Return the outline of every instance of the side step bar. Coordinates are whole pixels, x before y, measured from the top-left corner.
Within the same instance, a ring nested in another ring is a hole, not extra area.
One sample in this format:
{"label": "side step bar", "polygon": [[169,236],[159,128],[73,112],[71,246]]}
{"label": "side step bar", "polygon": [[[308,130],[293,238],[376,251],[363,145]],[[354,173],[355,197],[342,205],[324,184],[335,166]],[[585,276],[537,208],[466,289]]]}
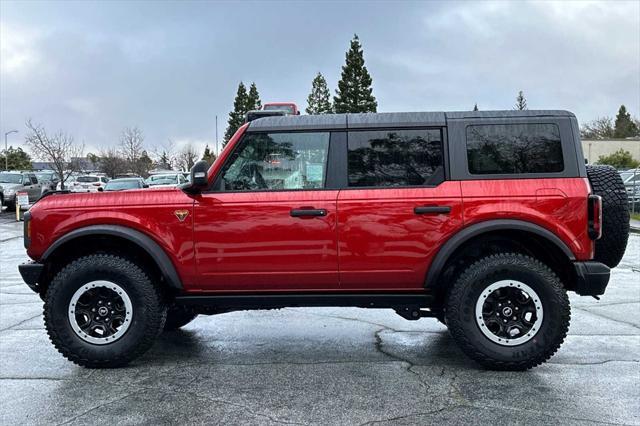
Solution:
{"label": "side step bar", "polygon": [[192,295],[175,297],[176,304],[194,307],[211,308],[215,311],[250,310],[261,309],[275,309],[287,307],[341,307],[384,308],[394,309],[400,315],[408,319],[416,319],[427,316],[433,316],[430,311],[421,310],[421,308],[429,308],[433,300],[433,296],[422,294],[342,294],[338,293],[328,294],[301,294],[256,294],[244,295],[240,294],[210,295]]}

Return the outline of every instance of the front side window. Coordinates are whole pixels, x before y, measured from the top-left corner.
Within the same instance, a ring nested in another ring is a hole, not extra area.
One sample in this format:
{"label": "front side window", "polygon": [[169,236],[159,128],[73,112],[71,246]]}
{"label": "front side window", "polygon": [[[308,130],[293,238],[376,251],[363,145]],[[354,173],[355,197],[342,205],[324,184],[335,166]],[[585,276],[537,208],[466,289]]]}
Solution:
{"label": "front side window", "polygon": [[560,132],[557,124],[495,124],[491,125],[471,125],[466,128],[467,157],[469,172],[473,174],[506,174],[549,173],[560,172],[564,169]]}
{"label": "front side window", "polygon": [[225,191],[281,190],[308,189],[319,189],[324,187],[330,132],[293,132],[291,133],[253,133],[247,134],[223,171],[222,179]]}
{"label": "front side window", "polygon": [[352,131],[348,133],[348,183],[350,187],[387,187],[436,185],[444,180],[443,157],[441,131],[437,129],[419,130]]}

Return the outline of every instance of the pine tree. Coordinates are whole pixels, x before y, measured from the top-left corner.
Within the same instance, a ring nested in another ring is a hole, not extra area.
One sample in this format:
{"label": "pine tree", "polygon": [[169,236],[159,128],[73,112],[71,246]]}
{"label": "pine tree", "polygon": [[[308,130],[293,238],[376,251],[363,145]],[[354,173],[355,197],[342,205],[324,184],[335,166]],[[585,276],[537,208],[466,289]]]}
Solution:
{"label": "pine tree", "polygon": [[638,130],[639,130],[634,122],[631,118],[631,116],[624,105],[621,105],[615,120],[614,138],[624,138],[636,136],[638,135]]}
{"label": "pine tree", "polygon": [[306,109],[306,114],[327,114],[332,113],[333,110],[330,97],[330,92],[327,86],[326,80],[322,74],[318,72],[317,76],[313,79],[311,92],[307,98],[308,106]]}
{"label": "pine tree", "polygon": [[234,102],[234,109],[229,113],[228,126],[225,132],[223,142],[223,146],[225,146],[240,126],[243,124],[246,112],[246,107],[248,103],[248,96],[245,85],[241,81],[238,87],[236,96]]}
{"label": "pine tree", "polygon": [[479,111],[479,109],[477,103],[475,103],[474,106],[473,111]]}
{"label": "pine tree", "polygon": [[338,84],[338,88],[334,97],[334,109],[336,113],[350,113],[373,112],[377,112],[377,102],[372,93],[372,79],[366,67],[361,44],[356,34],[350,43],[350,48],[345,54],[346,59],[345,64],[342,68],[341,78]]}
{"label": "pine tree", "polygon": [[202,159],[203,160],[207,161],[210,165],[215,161],[216,157],[217,156],[213,153],[211,151],[208,145],[209,144],[207,144],[204,151]]}
{"label": "pine tree", "polygon": [[261,109],[262,105],[256,85],[252,82],[248,93],[246,106],[245,113],[249,111]]}
{"label": "pine tree", "polygon": [[526,98],[524,96],[523,91],[519,91],[514,109],[515,110],[528,110]]}

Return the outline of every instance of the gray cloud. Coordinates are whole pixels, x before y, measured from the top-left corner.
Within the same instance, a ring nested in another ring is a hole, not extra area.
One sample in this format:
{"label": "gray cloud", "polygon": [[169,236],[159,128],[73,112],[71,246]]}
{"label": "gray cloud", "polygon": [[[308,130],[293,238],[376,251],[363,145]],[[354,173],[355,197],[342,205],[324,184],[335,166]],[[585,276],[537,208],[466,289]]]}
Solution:
{"label": "gray cloud", "polygon": [[322,71],[333,88],[336,84],[349,40],[356,31],[364,42],[367,65],[374,79],[374,91],[382,111],[470,109],[476,101],[482,110],[511,108],[518,90],[524,90],[531,108],[559,108],[573,110],[583,122],[602,115],[613,115],[622,102],[636,115],[640,114],[640,2],[405,2],[306,3],[98,2],[0,2],[0,131],[22,127],[28,117],[53,129],[63,129],[86,143],[92,152],[116,143],[122,127],[136,125],[144,130],[149,147],[173,140],[179,143],[214,144],[214,118],[217,113],[222,136],[238,81],[256,82],[263,100],[294,100],[303,108],[315,72]]}

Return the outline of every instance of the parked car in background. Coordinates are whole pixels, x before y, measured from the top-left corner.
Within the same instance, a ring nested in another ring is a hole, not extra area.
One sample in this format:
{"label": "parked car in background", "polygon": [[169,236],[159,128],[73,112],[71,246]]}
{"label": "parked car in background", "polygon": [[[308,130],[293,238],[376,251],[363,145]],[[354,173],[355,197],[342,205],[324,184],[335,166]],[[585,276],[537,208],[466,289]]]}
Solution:
{"label": "parked car in background", "polygon": [[149,187],[142,178],[124,178],[120,179],[115,179],[111,180],[102,188],[98,187],[98,191],[116,191],[147,188]]}
{"label": "parked car in background", "polygon": [[82,176],[78,176],[72,184],[67,184],[68,188],[71,192],[97,192],[99,188],[103,188],[109,180],[108,178],[103,176],[84,175]]}
{"label": "parked car in background", "polygon": [[628,198],[630,203],[640,203],[640,168],[636,169],[632,169],[625,171],[619,173],[624,183]]}
{"label": "parked car in background", "polygon": [[38,171],[34,172],[39,182],[42,186],[42,191],[43,193],[56,190],[58,184],[60,180],[56,172],[49,170]]}
{"label": "parked car in background", "polygon": [[126,173],[122,174],[119,174],[114,177],[114,179],[131,178],[141,178],[140,176],[134,173]]}
{"label": "parked car in background", "polygon": [[[69,190],[70,186],[72,186],[75,181],[76,178],[81,175],[75,173],[73,173],[67,177],[64,183],[64,188],[65,190]],[[59,181],[56,186],[56,190],[62,190],[62,185],[60,181]]]}
{"label": "parked car in background", "polygon": [[151,187],[157,188],[168,187],[173,187],[187,182],[187,180],[182,173],[172,173],[168,174],[158,174],[150,176],[146,179],[146,183]]}
{"label": "parked car in background", "polygon": [[10,171],[8,172],[0,172],[0,183],[3,187],[3,203],[11,210],[15,209],[16,195],[19,192],[27,192],[30,204],[33,203],[39,199],[41,195],[41,186],[37,178],[33,172]]}

